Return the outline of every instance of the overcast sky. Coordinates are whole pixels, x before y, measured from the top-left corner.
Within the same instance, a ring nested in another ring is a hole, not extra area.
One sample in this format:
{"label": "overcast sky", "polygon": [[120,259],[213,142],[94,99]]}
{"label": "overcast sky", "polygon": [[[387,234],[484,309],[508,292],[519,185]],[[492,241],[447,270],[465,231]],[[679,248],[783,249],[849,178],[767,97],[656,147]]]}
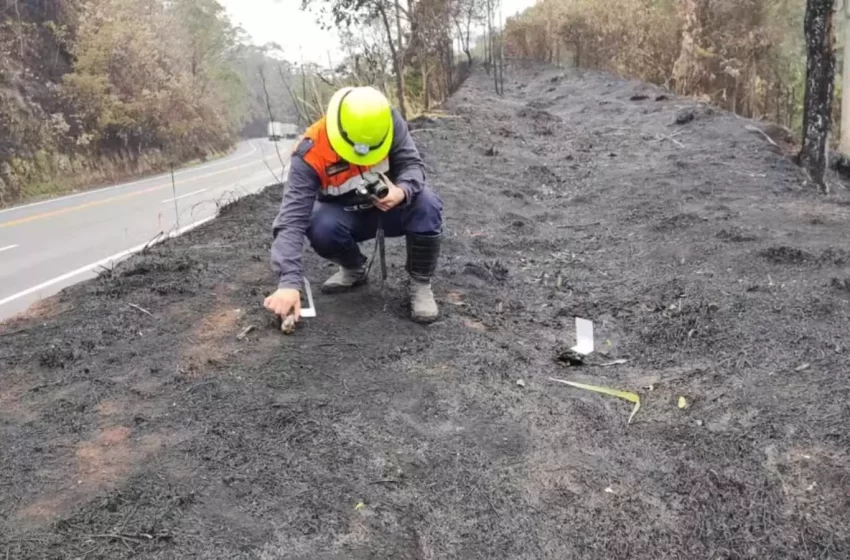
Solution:
{"label": "overcast sky", "polygon": [[[300,11],[301,0],[220,0],[230,14],[234,22],[242,26],[258,45],[275,42],[281,45],[288,60],[299,61],[302,52],[305,60],[326,65],[328,61],[328,50],[336,63],[341,57],[338,38],[334,31],[323,31],[317,23],[315,13]],[[505,18],[534,4],[536,0],[503,0],[503,9]]]}

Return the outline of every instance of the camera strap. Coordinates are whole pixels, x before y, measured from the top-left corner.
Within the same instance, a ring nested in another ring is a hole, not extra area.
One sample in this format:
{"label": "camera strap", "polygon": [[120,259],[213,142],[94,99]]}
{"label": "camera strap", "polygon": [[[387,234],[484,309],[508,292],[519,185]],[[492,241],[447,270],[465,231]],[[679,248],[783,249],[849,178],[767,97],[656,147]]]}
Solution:
{"label": "camera strap", "polygon": [[381,281],[383,285],[387,278],[387,271],[385,255],[385,235],[380,216],[378,219],[378,226],[376,232],[375,245],[372,256],[367,265],[365,275],[368,276],[376,258],[380,258],[381,274]]}
{"label": "camera strap", "polygon": [[[383,285],[387,278],[387,272],[385,256],[385,235],[381,218],[379,215],[376,232],[375,245],[372,256],[367,265],[365,275],[368,277],[376,258],[380,258],[381,272],[381,281]],[[362,181],[366,179],[366,178],[362,170],[360,172]],[[377,174],[383,177],[383,174]]]}

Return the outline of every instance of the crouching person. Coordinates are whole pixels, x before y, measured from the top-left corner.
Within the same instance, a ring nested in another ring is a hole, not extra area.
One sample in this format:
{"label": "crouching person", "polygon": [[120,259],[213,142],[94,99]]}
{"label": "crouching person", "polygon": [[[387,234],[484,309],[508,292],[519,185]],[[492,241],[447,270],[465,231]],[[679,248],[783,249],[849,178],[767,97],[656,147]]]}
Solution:
{"label": "crouching person", "polygon": [[278,290],[265,300],[265,308],[283,317],[293,314],[300,319],[303,241],[305,234],[316,254],[340,266],[339,270],[322,285],[323,293],[337,293],[354,289],[366,283],[366,259],[357,244],[375,238],[380,223],[387,237],[406,237],[406,269],[410,279],[411,317],[416,322],[431,323],[439,316],[431,285],[440,254],[443,204],[438,195],[426,185],[423,161],[404,120],[382,93],[370,86],[340,89],[331,99],[326,116],[309,127],[293,151],[287,189],[278,215],[273,224],[272,267],[279,276]]}

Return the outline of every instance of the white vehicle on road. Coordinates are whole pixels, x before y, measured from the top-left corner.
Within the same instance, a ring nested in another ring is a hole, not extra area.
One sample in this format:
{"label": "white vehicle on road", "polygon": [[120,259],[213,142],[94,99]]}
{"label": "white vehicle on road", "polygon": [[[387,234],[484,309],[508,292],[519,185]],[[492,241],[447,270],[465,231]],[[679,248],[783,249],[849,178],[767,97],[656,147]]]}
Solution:
{"label": "white vehicle on road", "polygon": [[293,139],[297,137],[297,126],[294,124],[277,122],[273,121],[268,123],[268,137],[270,141],[277,141],[285,138],[289,139]]}

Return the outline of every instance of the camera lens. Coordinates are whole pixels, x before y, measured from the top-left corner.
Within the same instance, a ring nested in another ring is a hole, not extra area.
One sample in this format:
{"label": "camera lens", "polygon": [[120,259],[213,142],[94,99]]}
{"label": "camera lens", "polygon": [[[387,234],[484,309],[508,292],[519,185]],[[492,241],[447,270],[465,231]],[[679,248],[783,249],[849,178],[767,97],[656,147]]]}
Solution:
{"label": "camera lens", "polygon": [[389,193],[389,188],[384,184],[382,183],[375,186],[375,196],[380,199],[385,198]]}

